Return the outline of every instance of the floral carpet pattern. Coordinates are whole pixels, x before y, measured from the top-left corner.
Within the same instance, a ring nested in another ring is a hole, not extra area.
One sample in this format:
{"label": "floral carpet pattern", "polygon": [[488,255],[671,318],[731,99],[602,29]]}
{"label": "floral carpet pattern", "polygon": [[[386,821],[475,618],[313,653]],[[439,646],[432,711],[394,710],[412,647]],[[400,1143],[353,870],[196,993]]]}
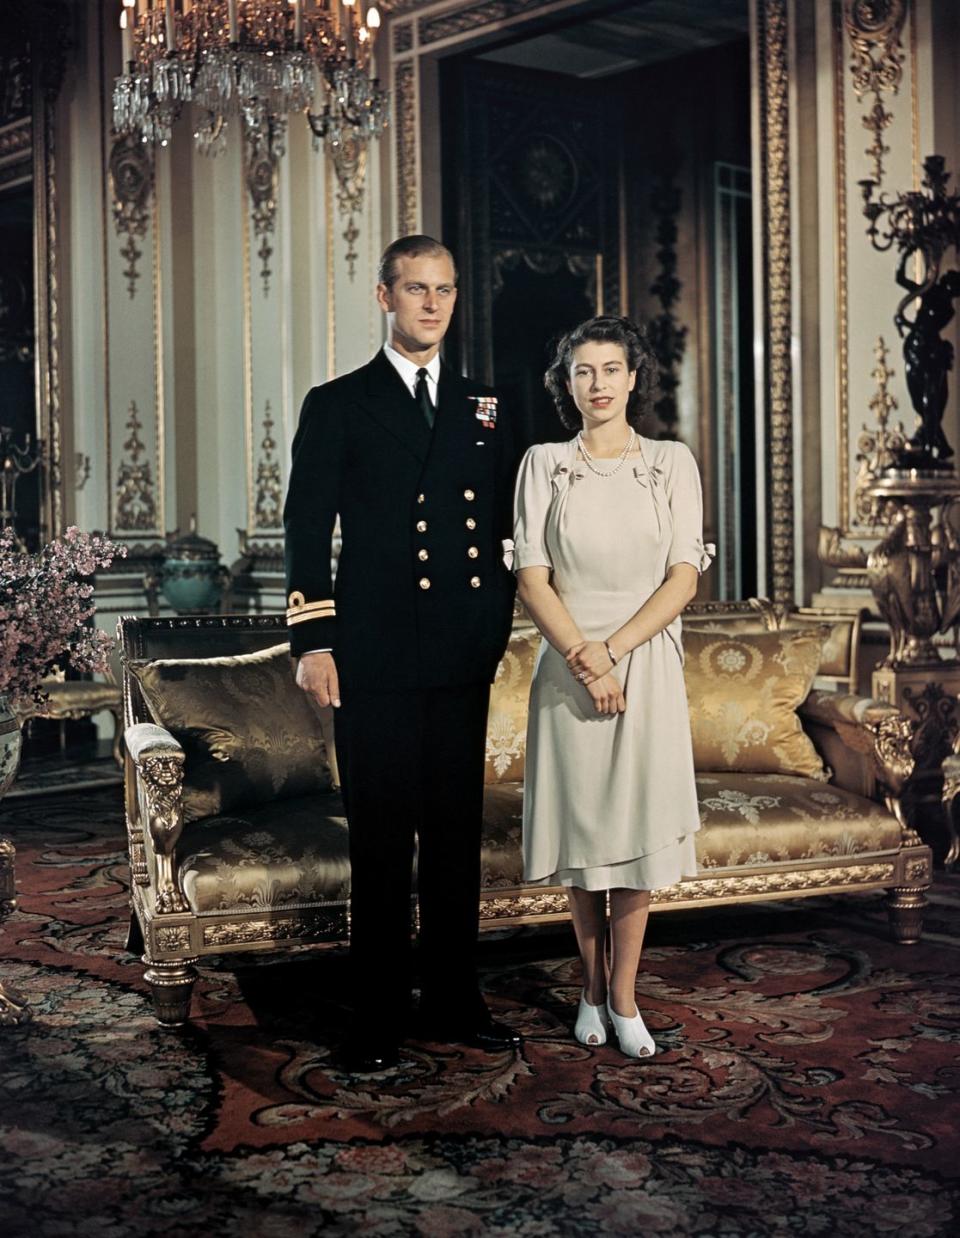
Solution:
{"label": "floral carpet pattern", "polygon": [[4,802],[0,828],[16,842],[21,910],[0,929],[0,975],[30,998],[33,1023],[0,1031],[0,1235],[39,1236],[338,1235],[345,1234],[550,1238],[554,1235],[946,1235],[960,1231],[960,879],[938,879],[921,945],[899,948],[888,939],[882,900],[873,896],[814,900],[653,919],[639,985],[640,1003],[661,1051],[651,1062],[629,1062],[612,1047],[585,1049],[570,1035],[580,987],[568,931],[526,930],[483,943],[483,981],[491,1008],[527,1038],[521,1054],[487,1055],[454,1046],[407,1043],[398,1069],[355,1081],[339,1069],[333,1048],[346,1026],[343,952],[313,950],[280,957],[232,959],[201,969],[190,1028],[170,1032],[155,1025],[139,961],[125,953],[127,875],[119,791],[105,790]]}

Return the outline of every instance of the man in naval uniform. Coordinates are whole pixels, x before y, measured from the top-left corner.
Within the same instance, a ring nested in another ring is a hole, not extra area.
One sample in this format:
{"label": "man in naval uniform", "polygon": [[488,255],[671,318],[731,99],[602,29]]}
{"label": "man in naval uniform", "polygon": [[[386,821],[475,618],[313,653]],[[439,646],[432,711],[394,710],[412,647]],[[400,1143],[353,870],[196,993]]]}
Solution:
{"label": "man in naval uniform", "polygon": [[[440,361],[439,351],[457,296],[455,264],[449,250],[428,236],[409,236],[392,243],[382,257],[376,294],[387,321],[388,342],[368,365],[308,392],[301,411],[284,514],[290,642],[299,685],[321,706],[334,705],[338,761],[349,825],[352,878],[350,943],[354,1022],[346,1047],[347,1066],[356,1071],[383,1069],[395,1063],[411,1010],[411,877],[416,838],[421,998],[417,1029],[422,1037],[499,1051],[519,1044],[519,1036],[489,1016],[476,977],[482,800],[489,687],[509,637],[515,584],[503,561],[503,541],[510,538],[517,452],[505,413],[490,389],[460,376]],[[335,586],[331,574],[331,537],[338,514],[342,539]]]}

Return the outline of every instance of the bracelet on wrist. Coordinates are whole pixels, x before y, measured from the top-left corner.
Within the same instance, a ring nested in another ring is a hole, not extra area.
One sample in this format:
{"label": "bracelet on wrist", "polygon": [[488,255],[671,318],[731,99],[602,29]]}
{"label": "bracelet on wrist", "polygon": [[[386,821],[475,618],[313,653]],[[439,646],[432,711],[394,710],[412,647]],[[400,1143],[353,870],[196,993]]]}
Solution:
{"label": "bracelet on wrist", "polygon": [[612,664],[616,665],[619,659],[618,658],[611,649],[609,641],[605,639],[604,646]]}

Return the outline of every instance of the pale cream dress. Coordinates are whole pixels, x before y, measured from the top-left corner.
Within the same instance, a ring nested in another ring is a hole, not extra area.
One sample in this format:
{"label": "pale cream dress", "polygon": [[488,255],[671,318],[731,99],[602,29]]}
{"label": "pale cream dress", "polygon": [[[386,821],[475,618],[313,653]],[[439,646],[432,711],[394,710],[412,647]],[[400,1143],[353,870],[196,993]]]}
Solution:
{"label": "pale cream dress", "polygon": [[[595,890],[622,888],[655,890],[696,874],[694,839],[699,820],[678,617],[668,628],[619,660],[613,672],[624,686],[626,709],[621,715],[597,715],[587,690],[573,678],[563,658],[545,639],[541,644],[531,688],[524,781],[523,846],[525,880]],[[522,461],[517,484],[513,567],[517,569],[539,565],[552,569],[551,583],[586,638],[603,640],[629,619],[661,584],[670,566],[686,561],[702,572],[714,552],[702,540],[702,494],[696,461],[684,444],[640,438],[640,456],[631,457],[611,476],[597,477],[578,455],[576,442],[532,446]],[[612,470],[612,461],[599,461],[597,468]]]}

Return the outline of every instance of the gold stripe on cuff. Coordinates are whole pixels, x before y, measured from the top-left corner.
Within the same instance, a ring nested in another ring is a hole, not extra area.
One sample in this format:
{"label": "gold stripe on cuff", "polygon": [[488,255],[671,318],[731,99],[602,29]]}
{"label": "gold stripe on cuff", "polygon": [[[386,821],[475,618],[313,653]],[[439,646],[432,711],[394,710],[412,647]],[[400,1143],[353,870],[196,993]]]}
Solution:
{"label": "gold stripe on cuff", "polygon": [[314,613],[318,611],[335,611],[335,602],[331,600],[306,603],[297,606],[288,608],[287,615]]}
{"label": "gold stripe on cuff", "polygon": [[296,612],[288,612],[287,617],[288,626],[312,620],[318,620],[324,618],[335,618],[335,611],[331,610],[321,613],[305,613],[301,610]]}

